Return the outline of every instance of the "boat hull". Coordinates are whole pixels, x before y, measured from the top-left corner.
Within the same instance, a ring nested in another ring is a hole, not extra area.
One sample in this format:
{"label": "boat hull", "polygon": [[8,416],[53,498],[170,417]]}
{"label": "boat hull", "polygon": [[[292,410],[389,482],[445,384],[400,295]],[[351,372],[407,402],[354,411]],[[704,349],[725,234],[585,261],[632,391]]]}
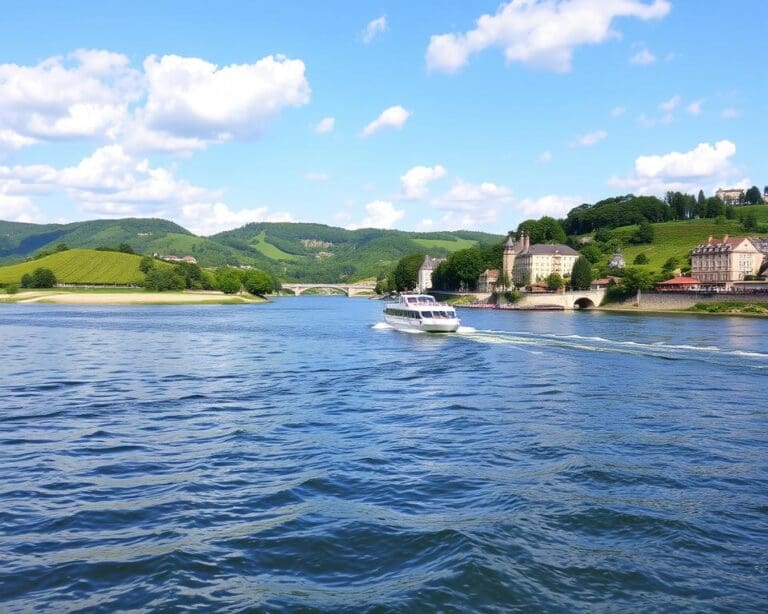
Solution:
{"label": "boat hull", "polygon": [[428,319],[411,319],[389,316],[385,316],[385,322],[394,328],[399,330],[429,332],[432,333],[452,333],[457,331],[460,325],[459,319],[451,319],[432,321]]}

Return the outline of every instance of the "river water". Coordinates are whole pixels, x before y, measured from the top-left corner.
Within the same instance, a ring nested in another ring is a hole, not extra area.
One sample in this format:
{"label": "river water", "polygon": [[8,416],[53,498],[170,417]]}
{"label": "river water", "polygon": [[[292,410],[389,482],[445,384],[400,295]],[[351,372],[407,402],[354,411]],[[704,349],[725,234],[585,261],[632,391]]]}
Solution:
{"label": "river water", "polygon": [[363,299],[299,297],[262,305],[185,307],[85,307],[5,305],[0,312],[0,611],[223,611],[309,609],[330,611],[689,610],[765,611],[768,601],[768,320],[718,317],[461,311],[465,332],[450,336],[407,334],[377,326],[383,304]]}

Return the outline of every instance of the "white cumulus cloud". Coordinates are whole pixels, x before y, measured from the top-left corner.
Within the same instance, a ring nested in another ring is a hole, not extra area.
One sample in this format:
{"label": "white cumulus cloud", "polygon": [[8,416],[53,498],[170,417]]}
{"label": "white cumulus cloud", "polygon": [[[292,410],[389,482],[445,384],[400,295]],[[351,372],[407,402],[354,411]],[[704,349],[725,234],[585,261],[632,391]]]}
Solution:
{"label": "white cumulus cloud", "polygon": [[153,55],[145,59],[141,70],[132,67],[127,56],[105,50],[77,50],[65,56],[50,57],[33,66],[2,64],[0,70],[0,150],[16,149],[43,141],[79,140],[88,139],[103,143],[113,142],[132,150],[187,152],[205,148],[209,143],[253,138],[259,135],[267,123],[284,108],[302,106],[310,100],[310,90],[302,60],[270,55],[252,64],[236,64],[219,67],[200,58],[167,55],[159,58]]}
{"label": "white cumulus cloud", "polygon": [[0,219],[10,221],[30,223],[41,223],[45,221],[44,214],[37,208],[29,197],[7,194],[2,191],[2,183],[0,180]]}
{"label": "white cumulus cloud", "polygon": [[656,19],[664,17],[671,8],[669,0],[653,0],[649,3],[639,0],[604,0],[596,1],[574,0],[513,0],[501,5],[495,15],[485,14],[477,19],[475,28],[466,32],[432,35],[426,54],[427,68],[432,71],[454,72],[468,63],[470,56],[492,46],[502,48],[507,62],[518,62],[550,70],[565,72],[570,70],[575,49],[583,45],[601,43],[618,35],[612,27],[614,19],[621,18]]}
{"label": "white cumulus cloud", "polygon": [[391,229],[397,221],[403,218],[405,214],[404,210],[395,208],[392,202],[380,200],[376,200],[367,204],[365,207],[367,215],[360,224],[351,224],[346,227],[351,230],[361,228],[374,228]]}
{"label": "white cumulus cloud", "polygon": [[197,186],[176,177],[174,172],[167,168],[151,166],[148,160],[135,158],[118,145],[109,145],[99,149],[73,166],[58,169],[48,165],[0,166],[0,218],[22,221],[41,221],[41,215],[33,200],[35,194],[63,194],[76,203],[79,210],[98,217],[145,216],[172,218],[197,233],[210,234],[254,221],[291,221],[291,216],[284,212],[271,212],[265,207],[254,209],[232,209],[222,201],[222,192]]}
{"label": "white cumulus cloud", "polygon": [[335,118],[331,117],[325,117],[316,124],[314,128],[315,132],[319,134],[325,134],[329,133],[333,131],[335,127]]}
{"label": "white cumulus cloud", "polygon": [[15,64],[0,64],[0,130],[5,135],[2,141],[10,141],[16,147],[29,145],[39,140],[53,140],[103,137],[128,117],[129,106],[142,96],[142,80],[139,72],[131,68],[128,58],[124,55],[101,50],[77,50],[64,57],[58,56],[49,58],[33,66],[22,66]]}
{"label": "white cumulus cloud", "polygon": [[537,218],[545,215],[559,218],[564,217],[573,208],[584,202],[581,196],[557,195],[547,195],[535,199],[531,198],[523,199],[517,204],[517,208],[525,217],[532,218]]}
{"label": "white cumulus cloud", "polygon": [[488,227],[496,223],[501,212],[512,204],[513,200],[512,190],[505,186],[488,181],[475,184],[458,179],[443,195],[431,201],[432,206],[445,211],[441,220],[442,226],[449,229],[466,229],[484,227]]}
{"label": "white cumulus cloud", "polygon": [[741,114],[737,109],[730,107],[724,108],[721,112],[721,118],[726,119],[733,119],[738,118]]}
{"label": "white cumulus cloud", "polygon": [[295,107],[307,104],[310,98],[310,88],[305,76],[305,64],[300,60],[294,60],[279,56],[268,56],[252,64],[229,65],[221,67],[201,59],[168,55],[158,58],[152,54],[143,63],[147,84],[147,100],[141,116],[149,127],[178,137],[195,137],[218,141],[258,136],[266,121],[278,113],[283,107]]}
{"label": "white cumulus cloud", "polygon": [[386,16],[382,16],[370,21],[363,32],[362,39],[365,44],[371,43],[378,35],[387,31],[388,25]]}
{"label": "white cumulus cloud", "polygon": [[417,166],[413,167],[400,177],[402,188],[403,197],[407,199],[418,199],[425,198],[428,194],[428,184],[445,176],[446,172],[445,168],[438,164],[433,167],[421,166]]}
{"label": "white cumulus cloud", "polygon": [[213,203],[200,203],[186,204],[181,207],[180,223],[196,234],[206,236],[232,229],[251,223],[267,221],[272,222],[287,222],[294,221],[291,215],[285,212],[279,212],[269,213],[268,207],[262,207],[250,209],[246,208],[234,210],[221,201]]}
{"label": "white cumulus cloud", "polygon": [[690,191],[713,185],[733,177],[736,170],[730,161],[736,152],[736,145],[728,140],[722,140],[713,144],[703,142],[687,152],[671,152],[659,155],[645,155],[635,158],[634,172],[623,178],[612,178],[608,183],[615,187],[628,188],[642,194],[661,194],[668,190]]}
{"label": "white cumulus cloud", "polygon": [[396,105],[386,109],[374,120],[365,127],[362,132],[362,136],[367,137],[372,135],[384,129],[389,128],[400,130],[404,125],[410,116],[410,112],[400,105]]}

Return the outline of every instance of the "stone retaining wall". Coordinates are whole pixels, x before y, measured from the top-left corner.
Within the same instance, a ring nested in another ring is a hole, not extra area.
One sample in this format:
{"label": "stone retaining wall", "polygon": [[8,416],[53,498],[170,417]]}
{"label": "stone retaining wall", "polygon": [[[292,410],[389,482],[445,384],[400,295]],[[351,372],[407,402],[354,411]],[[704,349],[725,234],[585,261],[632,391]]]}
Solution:
{"label": "stone retaining wall", "polygon": [[[734,301],[760,303],[768,303],[768,293],[721,293],[699,292],[641,292],[639,302],[639,308],[648,310],[689,309],[698,303],[717,303]],[[638,306],[638,299],[636,295],[617,304],[624,307]]]}

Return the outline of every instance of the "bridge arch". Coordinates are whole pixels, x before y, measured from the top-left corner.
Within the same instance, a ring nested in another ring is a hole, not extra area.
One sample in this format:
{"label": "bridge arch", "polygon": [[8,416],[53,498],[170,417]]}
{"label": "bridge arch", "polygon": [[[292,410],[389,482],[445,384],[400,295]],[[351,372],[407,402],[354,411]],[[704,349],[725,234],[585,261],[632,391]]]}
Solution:
{"label": "bridge arch", "polygon": [[348,288],[331,285],[326,286],[320,285],[313,285],[311,286],[303,287],[295,289],[295,296],[301,296],[306,292],[310,290],[322,290],[326,291],[329,295],[337,295],[340,293],[348,297],[349,297],[350,293]]}
{"label": "bridge arch", "polygon": [[582,310],[589,309],[595,307],[595,303],[591,298],[587,297],[580,297],[574,301],[574,306],[573,304],[574,309]]}

